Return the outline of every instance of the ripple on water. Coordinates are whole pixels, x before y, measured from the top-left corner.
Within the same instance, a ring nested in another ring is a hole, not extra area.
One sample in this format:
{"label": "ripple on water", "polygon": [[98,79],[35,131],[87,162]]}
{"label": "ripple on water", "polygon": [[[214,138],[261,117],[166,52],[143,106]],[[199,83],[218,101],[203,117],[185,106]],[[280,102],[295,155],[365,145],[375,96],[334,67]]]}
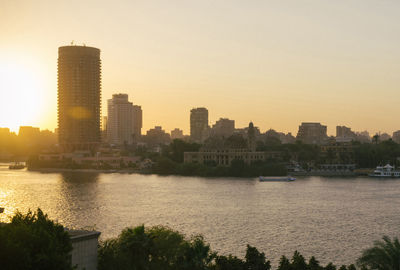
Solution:
{"label": "ripple on water", "polygon": [[399,236],[400,218],[398,206],[400,202],[400,181],[392,180],[381,181],[373,179],[361,178],[348,179],[311,177],[298,180],[292,183],[261,183],[253,179],[208,179],[193,177],[161,177],[153,175],[78,173],[40,173],[24,171],[10,171],[0,167],[0,205],[6,206],[6,214],[0,215],[0,221],[5,221],[17,208],[23,212],[40,207],[51,217],[69,227],[81,228],[95,225],[102,233],[102,239],[117,236],[124,227],[142,224],[151,225],[165,224],[188,235],[202,234],[211,245],[213,249],[225,254],[244,255],[246,244],[251,244],[263,251],[276,264],[281,255],[291,256],[294,250],[298,250],[307,258],[314,254],[323,264],[329,261],[339,264],[354,263],[362,249],[369,246],[383,235]]}

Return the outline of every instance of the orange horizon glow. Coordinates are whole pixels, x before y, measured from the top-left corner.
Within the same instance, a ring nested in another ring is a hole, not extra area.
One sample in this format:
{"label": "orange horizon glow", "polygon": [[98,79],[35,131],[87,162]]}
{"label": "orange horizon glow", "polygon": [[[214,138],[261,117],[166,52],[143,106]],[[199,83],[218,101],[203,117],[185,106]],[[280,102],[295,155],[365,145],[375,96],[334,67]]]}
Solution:
{"label": "orange horizon glow", "polygon": [[334,136],[336,125],[350,126],[353,131],[386,132],[390,134],[400,128],[396,117],[399,113],[400,77],[397,73],[400,67],[400,37],[396,34],[400,28],[400,2],[380,2],[356,0],[347,2],[313,0],[302,4],[294,0],[282,2],[267,1],[247,3],[242,1],[118,1],[114,3],[107,1],[25,1],[5,1],[0,4],[0,28],[2,33],[0,40],[0,127],[8,127],[17,133],[19,126],[26,125],[52,130],[57,127],[57,50],[59,46],[68,45],[74,40],[100,49],[102,62],[102,115],[107,115],[107,100],[115,93],[128,93],[130,101],[143,108],[143,133],[159,124],[168,132],[176,128],[183,129],[185,134],[189,134],[189,113],[193,107],[207,107],[211,126],[220,118],[234,119],[237,128],[246,127],[251,120],[264,132],[270,128],[295,135],[301,122],[319,122],[328,126],[328,134]]}

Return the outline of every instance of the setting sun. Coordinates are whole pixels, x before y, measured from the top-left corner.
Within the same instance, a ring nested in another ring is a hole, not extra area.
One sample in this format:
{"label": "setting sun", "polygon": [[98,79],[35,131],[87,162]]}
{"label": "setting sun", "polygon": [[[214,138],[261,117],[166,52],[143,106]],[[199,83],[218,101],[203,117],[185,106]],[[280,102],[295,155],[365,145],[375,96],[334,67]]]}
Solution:
{"label": "setting sun", "polygon": [[0,64],[0,89],[4,89],[0,93],[0,115],[2,115],[0,122],[0,127],[8,127],[14,131],[18,131],[19,126],[24,125],[37,125],[43,116],[42,114],[45,100],[44,83],[40,71],[35,69],[35,65],[24,64],[17,62],[5,61]]}

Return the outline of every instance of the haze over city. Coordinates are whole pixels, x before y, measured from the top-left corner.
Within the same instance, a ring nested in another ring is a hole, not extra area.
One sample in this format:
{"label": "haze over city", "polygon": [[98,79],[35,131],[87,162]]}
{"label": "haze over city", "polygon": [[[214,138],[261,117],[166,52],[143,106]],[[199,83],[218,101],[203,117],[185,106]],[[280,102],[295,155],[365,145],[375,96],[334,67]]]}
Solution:
{"label": "haze over city", "polygon": [[400,63],[400,45],[398,14],[400,3],[395,1],[254,1],[250,3],[241,1],[70,1],[61,3],[53,1],[1,1],[0,6],[0,126],[17,131],[20,125],[30,125],[53,130],[57,125],[57,47],[74,43],[100,48],[102,57],[102,114],[106,115],[106,101],[116,92],[128,93],[132,101],[143,108],[143,131],[160,124],[167,131],[179,127],[189,134],[189,111],[195,107],[207,107],[210,113],[210,124],[223,117],[235,119],[237,127],[245,127],[251,120],[263,131],[270,128],[296,134],[299,124],[306,121],[320,122],[328,126],[328,134],[334,134],[336,125],[350,126],[354,130],[368,130],[372,134],[379,131],[391,133],[399,128],[396,124],[400,78],[397,73]]}

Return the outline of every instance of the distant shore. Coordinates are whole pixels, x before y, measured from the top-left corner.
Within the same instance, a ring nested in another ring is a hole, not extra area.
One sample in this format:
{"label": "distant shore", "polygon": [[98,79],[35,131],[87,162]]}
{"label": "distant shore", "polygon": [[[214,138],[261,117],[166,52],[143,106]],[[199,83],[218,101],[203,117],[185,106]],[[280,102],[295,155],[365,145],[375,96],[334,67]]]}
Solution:
{"label": "distant shore", "polygon": [[[54,173],[71,172],[94,173],[106,173],[110,174],[110,173],[133,174],[149,174],[149,172],[145,172],[135,169],[112,169],[108,170],[100,169],[80,169],[58,168],[28,168],[27,170],[29,171],[45,173]],[[289,173],[287,174],[293,176],[306,177],[314,176],[327,177],[348,177],[367,176],[371,169],[359,169],[352,172],[348,171],[315,171],[305,172]],[[171,175],[184,176],[186,175],[173,174]],[[163,175],[159,174],[152,172],[158,175]],[[223,175],[218,177],[224,177]]]}
{"label": "distant shore", "polygon": [[29,171],[45,173],[51,173],[70,172],[74,172],[93,173],[126,173],[130,174],[137,173],[144,173],[134,169],[114,169],[110,170],[98,169],[78,169],[58,168],[28,168],[27,170]]}

